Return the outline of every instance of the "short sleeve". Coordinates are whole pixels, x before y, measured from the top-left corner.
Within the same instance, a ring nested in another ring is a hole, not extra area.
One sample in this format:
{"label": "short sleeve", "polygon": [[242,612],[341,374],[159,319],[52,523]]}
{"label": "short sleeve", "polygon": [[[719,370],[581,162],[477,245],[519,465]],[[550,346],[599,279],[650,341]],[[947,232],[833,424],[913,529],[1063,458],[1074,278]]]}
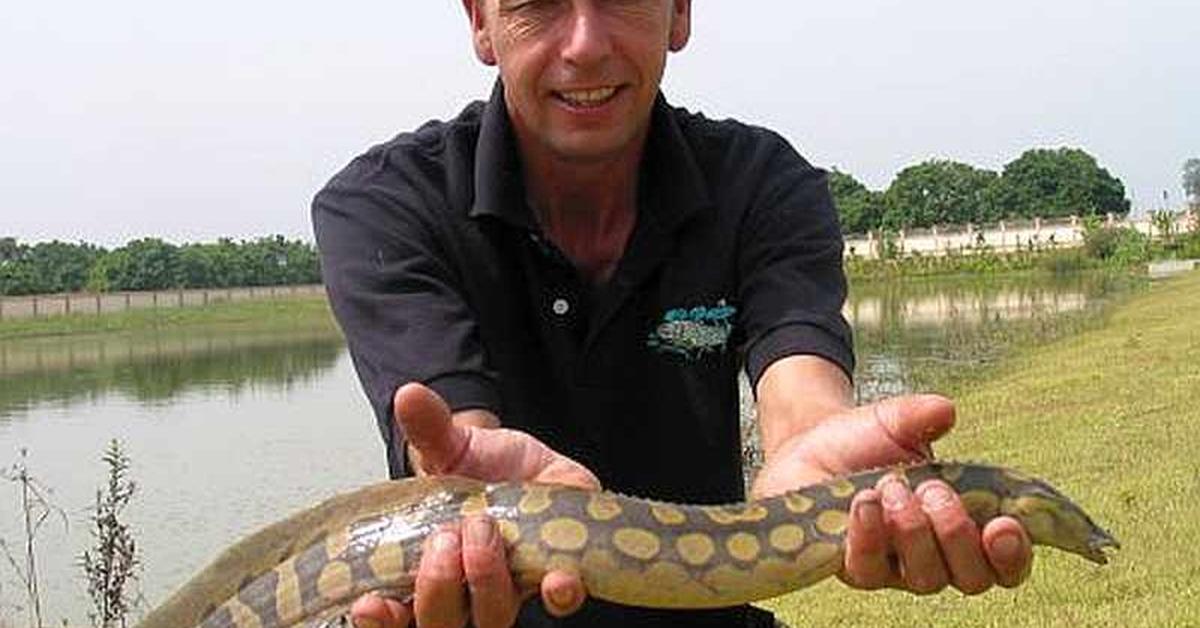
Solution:
{"label": "short sleeve", "polygon": [[445,248],[445,238],[454,228],[444,201],[419,179],[379,155],[367,153],[334,178],[314,199],[312,213],[324,281],[332,309],[344,333],[359,378],[374,410],[395,476],[403,465],[403,449],[393,433],[392,401],[396,388],[407,382],[423,382],[442,396],[454,411],[478,407],[498,412],[499,396],[495,373],[488,369],[475,318],[464,298],[461,279]]}
{"label": "short sleeve", "polygon": [[855,371],[851,330],[841,312],[848,291],[843,268],[843,241],[825,172],[809,165],[780,137],[772,135],[768,168],[760,191],[745,218],[739,238],[739,280],[740,321],[744,332],[746,369],[754,390],[763,372],[774,361],[794,354],[818,355],[838,365],[849,377]]}

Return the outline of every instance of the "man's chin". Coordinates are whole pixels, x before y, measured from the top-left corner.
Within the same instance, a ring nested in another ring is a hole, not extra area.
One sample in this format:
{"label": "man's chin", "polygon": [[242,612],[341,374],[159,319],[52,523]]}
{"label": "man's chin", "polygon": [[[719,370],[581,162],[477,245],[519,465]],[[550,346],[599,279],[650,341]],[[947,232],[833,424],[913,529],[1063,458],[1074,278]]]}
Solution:
{"label": "man's chin", "polygon": [[564,162],[585,164],[590,163],[600,163],[623,158],[634,158],[640,155],[640,147],[633,138],[617,137],[612,134],[580,133],[565,137],[552,138],[550,148],[555,157]]}

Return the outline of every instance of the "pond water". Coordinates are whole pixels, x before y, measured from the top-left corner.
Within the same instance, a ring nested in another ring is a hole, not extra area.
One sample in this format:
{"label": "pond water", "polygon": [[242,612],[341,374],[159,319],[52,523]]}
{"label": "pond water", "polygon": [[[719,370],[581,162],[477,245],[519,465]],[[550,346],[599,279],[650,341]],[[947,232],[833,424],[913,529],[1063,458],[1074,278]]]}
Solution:
{"label": "pond water", "polygon": [[[128,515],[142,551],[141,590],[149,606],[159,602],[220,549],[251,530],[334,493],[385,477],[382,447],[341,338],[327,329],[287,328],[267,332],[116,335],[0,342],[0,467],[23,460],[61,511],[46,520],[38,536],[37,554],[46,624],[85,624],[89,605],[77,558],[90,541],[87,510],[105,476],[100,456],[111,439],[118,438],[131,458],[137,493]],[[846,312],[856,327],[857,391],[862,401],[913,390],[938,390],[1001,358],[1008,347],[1068,334],[1097,321],[1107,305],[1129,290],[1129,283],[1091,275],[1049,279],[902,281],[854,284]],[[18,561],[23,538],[19,487],[0,481],[0,538]],[[0,555],[0,626],[24,624],[23,590],[6,558]],[[752,399],[744,389],[744,417],[750,426]],[[752,467],[757,455],[750,438],[746,454]]]}

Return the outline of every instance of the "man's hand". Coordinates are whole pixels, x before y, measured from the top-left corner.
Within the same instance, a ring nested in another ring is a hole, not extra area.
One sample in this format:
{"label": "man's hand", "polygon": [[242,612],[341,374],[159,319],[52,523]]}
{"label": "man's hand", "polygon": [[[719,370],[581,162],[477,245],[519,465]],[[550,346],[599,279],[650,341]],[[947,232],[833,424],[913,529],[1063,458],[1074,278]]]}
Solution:
{"label": "man's hand", "polygon": [[[936,592],[950,584],[967,595],[983,592],[995,584],[1012,588],[1025,580],[1032,564],[1031,544],[1020,522],[1006,516],[992,520],[980,531],[952,489],[941,481],[929,481],[912,490],[895,476],[882,479],[876,488],[861,491],[852,502],[844,567],[840,577],[850,585],[866,589],[894,587],[922,594]],[[930,457],[930,444],[954,426],[954,406],[942,397],[929,395],[896,398],[839,412],[781,441],[773,451],[768,451],[767,462],[754,483],[755,497],[773,495],[834,476],[905,462],[915,462]]]}
{"label": "man's hand", "polygon": [[[459,527],[443,529],[430,536],[418,569],[413,605],[406,605],[396,600],[369,595],[358,598],[351,611],[355,626],[377,628],[403,628],[415,621],[422,628],[462,628],[469,618],[476,628],[506,628],[514,624],[522,598],[534,591],[520,591],[509,574],[505,547],[494,522],[486,517],[471,517]],[[449,408],[437,394],[420,384],[406,384],[395,393],[394,412],[406,436],[417,472],[428,475],[459,475],[487,481],[530,481],[565,484],[590,489],[599,489],[599,482],[589,470],[527,434],[496,427],[499,421],[489,413],[476,411],[452,415]],[[581,607],[587,593],[577,575],[561,572],[549,572],[540,583],[540,592],[547,611],[556,616],[570,615]]]}

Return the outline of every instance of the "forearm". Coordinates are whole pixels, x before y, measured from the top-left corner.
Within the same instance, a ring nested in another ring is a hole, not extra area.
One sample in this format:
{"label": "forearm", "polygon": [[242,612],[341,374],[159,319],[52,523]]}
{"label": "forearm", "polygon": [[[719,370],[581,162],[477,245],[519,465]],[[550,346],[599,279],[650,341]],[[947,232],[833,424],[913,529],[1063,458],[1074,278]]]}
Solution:
{"label": "forearm", "polygon": [[819,424],[827,418],[852,408],[854,404],[852,383],[839,366],[821,357],[812,355],[795,355],[778,360],[770,365],[759,379],[756,390],[758,419],[762,446],[766,461],[771,462],[779,447],[790,438]]}

